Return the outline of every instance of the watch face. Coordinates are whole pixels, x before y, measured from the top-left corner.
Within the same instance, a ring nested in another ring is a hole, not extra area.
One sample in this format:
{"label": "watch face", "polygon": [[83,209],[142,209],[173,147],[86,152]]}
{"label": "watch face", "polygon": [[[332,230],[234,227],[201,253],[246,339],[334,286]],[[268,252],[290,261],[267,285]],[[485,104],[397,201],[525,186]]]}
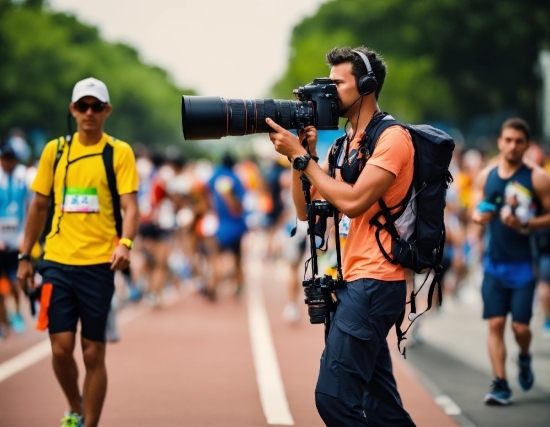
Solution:
{"label": "watch face", "polygon": [[294,168],[301,171],[301,170],[305,169],[304,166],[304,161],[302,157],[298,157],[294,160],[293,164]]}
{"label": "watch face", "polygon": [[301,171],[305,170],[305,167],[306,169],[309,158],[310,157],[304,156],[299,156],[294,159],[293,166],[296,170]]}

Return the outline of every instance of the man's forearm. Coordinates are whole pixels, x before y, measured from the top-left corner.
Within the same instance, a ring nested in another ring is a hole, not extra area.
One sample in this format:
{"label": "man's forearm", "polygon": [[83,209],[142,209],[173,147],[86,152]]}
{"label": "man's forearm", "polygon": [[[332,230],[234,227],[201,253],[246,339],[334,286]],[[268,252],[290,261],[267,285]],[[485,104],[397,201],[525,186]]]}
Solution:
{"label": "man's forearm", "polygon": [[137,234],[139,225],[139,212],[137,204],[132,203],[123,208],[124,214],[122,228],[122,235],[121,237],[133,240]]}
{"label": "man's forearm", "polygon": [[302,187],[302,182],[301,178],[302,172],[292,169],[292,193],[293,201],[295,205],[297,216],[299,220],[304,221],[307,219],[306,214],[305,200],[305,196]]}
{"label": "man's forearm", "polygon": [[37,241],[44,227],[46,220],[48,211],[48,207],[37,203],[34,200],[30,205],[25,228],[22,251],[23,253],[27,254],[31,253],[32,249]]}

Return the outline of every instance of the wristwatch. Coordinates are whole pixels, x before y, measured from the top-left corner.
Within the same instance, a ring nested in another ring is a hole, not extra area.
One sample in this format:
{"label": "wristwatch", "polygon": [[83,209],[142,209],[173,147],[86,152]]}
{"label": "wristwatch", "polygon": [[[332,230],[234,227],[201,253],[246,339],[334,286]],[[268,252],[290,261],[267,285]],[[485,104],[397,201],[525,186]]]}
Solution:
{"label": "wristwatch", "polygon": [[31,261],[31,256],[29,254],[19,253],[18,256],[18,261],[26,260],[27,261]]}
{"label": "wristwatch", "polygon": [[131,250],[133,247],[133,241],[127,238],[122,238],[119,240],[119,244],[125,245],[127,248]]}
{"label": "wristwatch", "polygon": [[302,156],[299,156],[294,159],[292,163],[293,168],[298,171],[304,171],[306,168],[310,159],[311,159],[311,155],[307,153]]}

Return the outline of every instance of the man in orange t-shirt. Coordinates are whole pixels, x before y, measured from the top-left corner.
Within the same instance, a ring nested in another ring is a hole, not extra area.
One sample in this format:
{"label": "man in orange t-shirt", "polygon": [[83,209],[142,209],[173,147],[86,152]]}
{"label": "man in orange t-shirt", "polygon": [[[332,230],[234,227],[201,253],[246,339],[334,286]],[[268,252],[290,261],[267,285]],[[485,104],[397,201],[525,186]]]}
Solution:
{"label": "man in orange t-shirt", "polygon": [[[378,54],[363,47],[354,50],[345,47],[331,49],[326,58],[331,69],[330,78],[337,87],[339,115],[346,118],[351,125],[341,153],[331,166],[336,168],[335,177],[328,175],[330,154],[320,167],[312,159],[316,159],[317,132],[313,126],[303,129],[308,142],[307,149],[302,146],[298,138],[269,119],[265,121],[275,130],[269,134],[276,150],[291,159],[293,164],[292,192],[299,220],[306,220],[305,198],[302,190],[300,177],[303,172],[314,187],[312,198],[322,197],[344,215],[351,218],[349,232],[343,254],[343,270],[345,286],[336,290],[338,302],[322,359],[316,390],[316,404],[320,415],[327,426],[394,426],[407,427],[415,425],[402,405],[393,374],[391,360],[386,338],[406,304],[406,286],[404,269],[387,261],[376,242],[375,227],[368,222],[380,209],[378,199],[382,197],[387,206],[395,206],[404,199],[412,182],[414,167],[414,150],[409,132],[400,126],[390,127],[381,134],[371,156],[353,179],[349,178],[358,158],[366,154],[357,148],[369,123],[379,112],[377,101],[386,75],[386,65]],[[381,232],[381,242],[387,252],[391,253],[391,235]]]}

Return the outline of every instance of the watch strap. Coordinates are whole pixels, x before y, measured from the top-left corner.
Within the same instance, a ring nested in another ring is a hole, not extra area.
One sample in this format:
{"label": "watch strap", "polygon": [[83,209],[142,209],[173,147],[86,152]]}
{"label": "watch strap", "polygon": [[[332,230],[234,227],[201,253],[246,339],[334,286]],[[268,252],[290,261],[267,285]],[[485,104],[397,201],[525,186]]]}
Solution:
{"label": "watch strap", "polygon": [[294,169],[298,170],[299,171],[304,171],[307,167],[307,165],[312,157],[309,153],[304,154],[295,158],[292,164]]}
{"label": "watch strap", "polygon": [[26,260],[27,261],[31,261],[31,257],[30,254],[20,253],[18,255],[18,261]]}
{"label": "watch strap", "polygon": [[119,244],[121,244],[127,247],[131,250],[131,248],[132,250],[134,245],[133,241],[127,238],[122,238],[119,240]]}

